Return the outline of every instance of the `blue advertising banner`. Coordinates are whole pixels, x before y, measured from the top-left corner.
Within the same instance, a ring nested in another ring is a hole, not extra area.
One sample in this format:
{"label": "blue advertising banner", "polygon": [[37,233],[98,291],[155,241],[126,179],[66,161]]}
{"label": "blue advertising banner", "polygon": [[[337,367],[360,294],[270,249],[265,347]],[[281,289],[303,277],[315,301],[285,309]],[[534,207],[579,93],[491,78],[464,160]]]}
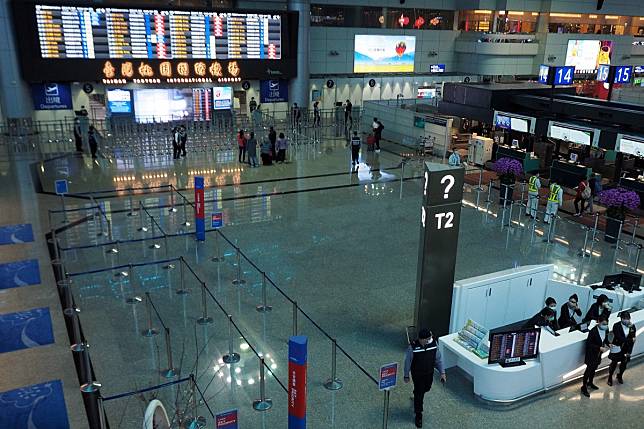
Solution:
{"label": "blue advertising banner", "polygon": [[204,184],[204,178],[200,176],[194,176],[195,202],[195,217],[196,239],[200,241],[205,241],[205,210],[204,203],[205,205]]}
{"label": "blue advertising banner", "polygon": [[307,358],[308,338],[305,336],[290,336],[288,344],[288,368],[289,372],[288,381],[288,395],[289,399],[288,406],[288,429],[306,429],[306,397],[307,375]]}
{"label": "blue advertising banner", "polygon": [[32,84],[32,95],[34,110],[72,110],[72,104],[71,89],[69,84],[49,83],[43,84]]}
{"label": "blue advertising banner", "polygon": [[260,83],[260,103],[265,103],[288,102],[288,80],[262,80]]}

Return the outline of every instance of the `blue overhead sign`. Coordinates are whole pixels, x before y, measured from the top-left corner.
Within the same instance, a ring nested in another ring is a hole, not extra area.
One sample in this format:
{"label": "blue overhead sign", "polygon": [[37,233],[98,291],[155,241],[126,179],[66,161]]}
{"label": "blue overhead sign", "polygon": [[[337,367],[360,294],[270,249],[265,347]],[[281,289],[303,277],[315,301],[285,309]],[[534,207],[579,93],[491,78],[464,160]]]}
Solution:
{"label": "blue overhead sign", "polygon": [[43,84],[33,84],[31,88],[32,92],[33,105],[35,110],[72,110],[72,102],[71,89],[69,84],[49,83]]}
{"label": "blue overhead sign", "polygon": [[598,66],[596,80],[600,82],[605,82],[608,80],[610,69],[610,65],[608,65],[602,64]]}
{"label": "blue overhead sign", "polygon": [[558,85],[572,85],[574,78],[575,66],[564,66],[562,67],[556,67],[554,75],[553,85],[557,86]]}
{"label": "blue overhead sign", "polygon": [[260,102],[265,103],[288,102],[288,80],[262,80],[260,83]]}
{"label": "blue overhead sign", "polygon": [[619,84],[623,84],[630,83],[631,78],[633,74],[633,66],[615,66],[615,73],[613,83]]}
{"label": "blue overhead sign", "polygon": [[60,179],[62,180],[56,180],[55,183],[55,191],[57,195],[63,195],[68,194],[68,181],[64,179]]}
{"label": "blue overhead sign", "polygon": [[550,67],[547,65],[542,64],[541,66],[540,64],[539,75],[539,83],[546,84],[548,84],[548,80],[549,72]]}
{"label": "blue overhead sign", "polygon": [[444,73],[445,71],[445,64],[431,64],[430,67],[430,73]]}

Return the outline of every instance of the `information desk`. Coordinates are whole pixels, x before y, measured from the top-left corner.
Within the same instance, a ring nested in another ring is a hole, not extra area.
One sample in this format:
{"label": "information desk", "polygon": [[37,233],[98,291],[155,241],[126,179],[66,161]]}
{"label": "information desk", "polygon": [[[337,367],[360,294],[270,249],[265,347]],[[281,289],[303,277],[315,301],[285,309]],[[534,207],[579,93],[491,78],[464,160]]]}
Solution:
{"label": "information desk", "polygon": [[550,178],[556,180],[558,184],[571,188],[575,188],[578,186],[582,179],[589,179],[592,174],[592,169],[581,164],[564,161],[554,160],[551,167]]}
{"label": "information desk", "polygon": [[[501,403],[510,403],[556,387],[582,376],[585,369],[584,360],[585,345],[588,334],[578,331],[572,332],[565,329],[559,331],[560,336],[556,337],[542,330],[539,348],[539,358],[526,361],[526,365],[504,368],[497,364],[488,365],[487,359],[481,359],[455,342],[456,334],[452,334],[439,338],[439,344],[446,368],[458,366],[472,378],[475,395],[486,401]],[[631,313],[631,319],[637,328],[637,338],[632,355],[634,357],[644,354],[644,309]],[[619,319],[616,313],[612,313],[609,322],[610,330]],[[598,370],[604,369],[609,363],[607,351]]]}
{"label": "information desk", "polygon": [[507,157],[518,160],[522,163],[523,168],[525,172],[529,172],[538,171],[540,167],[540,162],[539,158],[523,149],[514,148],[502,145],[498,145],[496,153],[496,159]]}

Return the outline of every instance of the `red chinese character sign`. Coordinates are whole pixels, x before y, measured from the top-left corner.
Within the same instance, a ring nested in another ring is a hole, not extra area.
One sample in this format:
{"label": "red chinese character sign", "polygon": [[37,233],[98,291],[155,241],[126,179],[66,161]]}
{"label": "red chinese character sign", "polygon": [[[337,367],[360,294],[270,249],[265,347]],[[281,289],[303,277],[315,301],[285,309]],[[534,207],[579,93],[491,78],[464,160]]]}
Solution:
{"label": "red chinese character sign", "polygon": [[204,184],[204,178],[200,176],[194,176],[195,194],[195,217],[196,239],[200,241],[205,241],[205,207]]}
{"label": "red chinese character sign", "polygon": [[304,336],[293,336],[289,338],[289,361],[288,368],[289,372],[288,385],[288,394],[289,398],[288,409],[288,429],[306,429],[306,399],[307,377],[307,355],[308,337]]}

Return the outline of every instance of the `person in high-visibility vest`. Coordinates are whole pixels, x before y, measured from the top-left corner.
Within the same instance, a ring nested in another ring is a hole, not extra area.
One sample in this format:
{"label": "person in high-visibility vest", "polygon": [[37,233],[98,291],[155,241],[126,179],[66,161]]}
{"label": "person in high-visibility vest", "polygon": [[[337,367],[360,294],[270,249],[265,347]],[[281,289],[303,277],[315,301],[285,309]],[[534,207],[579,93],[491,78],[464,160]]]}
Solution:
{"label": "person in high-visibility vest", "polygon": [[538,214],[539,192],[541,185],[540,177],[538,171],[535,175],[531,176],[528,182],[528,201],[526,205],[526,216],[529,216],[538,220]]}
{"label": "person in high-visibility vest", "polygon": [[563,190],[561,186],[557,184],[554,180],[551,180],[550,188],[548,198],[546,209],[546,215],[544,221],[546,223],[550,223],[550,220],[556,216],[560,205],[563,204]]}

